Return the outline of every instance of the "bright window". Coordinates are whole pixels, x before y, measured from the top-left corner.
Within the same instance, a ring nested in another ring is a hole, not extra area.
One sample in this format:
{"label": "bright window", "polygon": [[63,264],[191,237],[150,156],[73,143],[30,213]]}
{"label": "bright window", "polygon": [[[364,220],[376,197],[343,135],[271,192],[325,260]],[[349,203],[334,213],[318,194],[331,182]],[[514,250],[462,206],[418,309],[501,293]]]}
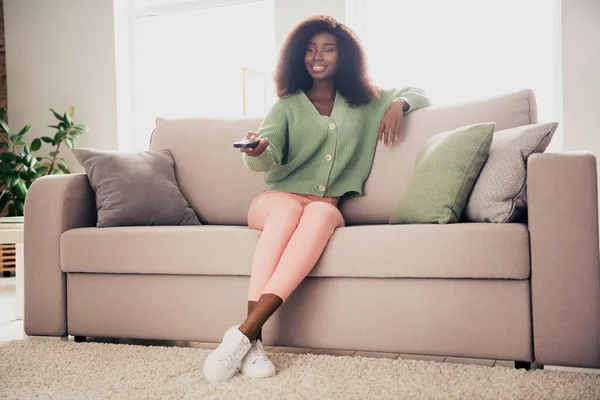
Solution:
{"label": "bright window", "polygon": [[[156,12],[152,12],[152,7],[138,7],[134,30],[133,100],[135,137],[133,146],[137,149],[146,149],[157,117],[181,118],[262,116],[271,99],[270,72],[275,64],[275,38],[273,1],[269,0],[228,4],[222,0],[222,5],[215,1],[203,2],[210,6],[190,9],[189,2],[184,4],[187,8],[178,8],[179,2],[162,0],[150,2],[150,6],[156,6]],[[202,1],[192,3],[203,5]]]}
{"label": "bright window", "polygon": [[457,0],[451,1],[429,0],[347,0],[351,14],[348,22],[361,36],[368,56],[370,72],[376,83],[384,87],[417,86],[424,88],[436,104],[451,103],[483,98],[526,88],[533,89],[537,97],[539,122],[560,119],[556,102],[558,89],[557,37],[556,18],[557,2],[552,0]]}

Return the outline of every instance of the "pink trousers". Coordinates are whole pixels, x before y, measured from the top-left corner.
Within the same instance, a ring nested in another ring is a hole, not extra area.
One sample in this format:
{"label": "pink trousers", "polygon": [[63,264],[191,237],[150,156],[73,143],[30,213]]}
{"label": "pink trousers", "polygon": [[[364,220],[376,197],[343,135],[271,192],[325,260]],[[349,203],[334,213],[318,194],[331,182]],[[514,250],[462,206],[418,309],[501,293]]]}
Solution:
{"label": "pink trousers", "polygon": [[275,294],[285,301],[311,270],[320,257],[335,229],[346,224],[337,206],[338,200],[334,198],[326,198],[310,195],[300,195],[277,191],[269,190],[259,195],[252,201],[248,214],[248,223],[250,228],[262,231],[253,259],[248,297],[249,301],[258,301],[262,294]]}

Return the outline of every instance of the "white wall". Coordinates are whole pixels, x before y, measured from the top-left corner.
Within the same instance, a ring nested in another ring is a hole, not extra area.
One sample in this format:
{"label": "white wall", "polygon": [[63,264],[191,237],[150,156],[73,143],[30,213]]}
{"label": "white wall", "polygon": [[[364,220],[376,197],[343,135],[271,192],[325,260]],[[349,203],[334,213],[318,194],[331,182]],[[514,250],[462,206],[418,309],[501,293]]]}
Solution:
{"label": "white wall", "polygon": [[132,70],[133,66],[133,40],[132,27],[135,21],[133,10],[133,2],[129,0],[114,0],[114,23],[115,47],[114,51],[115,63],[116,106],[117,128],[118,136],[117,141],[118,145],[117,149],[121,151],[130,151],[134,148],[133,99],[133,74]]}
{"label": "white wall", "polygon": [[[52,129],[44,127],[55,122],[49,107],[63,113],[69,105],[75,106],[75,121],[90,126],[90,131],[78,140],[78,146],[105,149],[117,148],[116,88],[113,4],[112,0],[4,0],[4,7],[7,71],[8,107],[9,125],[16,130],[28,123],[33,126],[28,136],[33,137],[53,134]],[[83,171],[66,147],[64,154],[72,171]]]}
{"label": "white wall", "polygon": [[563,0],[562,7],[562,23],[563,31],[562,38],[563,100],[564,146],[565,150],[590,150],[600,157],[600,0]]}

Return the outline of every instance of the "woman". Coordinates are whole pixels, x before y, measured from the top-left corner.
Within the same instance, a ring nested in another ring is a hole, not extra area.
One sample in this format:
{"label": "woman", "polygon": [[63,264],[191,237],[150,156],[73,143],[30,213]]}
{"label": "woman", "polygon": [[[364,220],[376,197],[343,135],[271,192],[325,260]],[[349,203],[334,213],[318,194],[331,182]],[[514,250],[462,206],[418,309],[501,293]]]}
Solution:
{"label": "woman", "polygon": [[262,231],[254,256],[248,295],[248,315],[245,321],[227,330],[220,346],[208,356],[204,366],[205,378],[214,382],[229,380],[241,368],[243,374],[254,379],[275,375],[275,368],[262,347],[261,328],[306,276],[318,260],[335,229],[344,225],[344,219],[337,207],[339,198],[344,195],[362,196],[362,187],[370,171],[377,142],[390,147],[398,139],[404,114],[431,105],[425,94],[421,89],[379,90],[370,83],[367,75],[363,51],[355,34],[335,19],[325,16],[316,16],[303,21],[289,34],[282,47],[275,78],[279,99],[269,112],[257,133],[249,132],[244,139],[261,139],[255,149],[242,149],[244,163],[251,171],[265,171],[265,180],[270,188],[253,200],[248,213],[248,227]]}

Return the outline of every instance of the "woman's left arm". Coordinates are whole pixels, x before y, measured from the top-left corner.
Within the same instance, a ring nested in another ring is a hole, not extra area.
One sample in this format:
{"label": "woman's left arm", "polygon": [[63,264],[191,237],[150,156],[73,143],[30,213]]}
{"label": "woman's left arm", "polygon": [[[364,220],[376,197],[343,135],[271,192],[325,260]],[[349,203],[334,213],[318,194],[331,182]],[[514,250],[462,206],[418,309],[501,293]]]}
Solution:
{"label": "woman's left arm", "polygon": [[430,106],[431,102],[423,89],[411,87],[409,87],[390,93],[393,99],[386,111],[380,123],[378,142],[382,143],[386,146],[390,146],[399,139],[400,131],[404,115],[422,108]]}

